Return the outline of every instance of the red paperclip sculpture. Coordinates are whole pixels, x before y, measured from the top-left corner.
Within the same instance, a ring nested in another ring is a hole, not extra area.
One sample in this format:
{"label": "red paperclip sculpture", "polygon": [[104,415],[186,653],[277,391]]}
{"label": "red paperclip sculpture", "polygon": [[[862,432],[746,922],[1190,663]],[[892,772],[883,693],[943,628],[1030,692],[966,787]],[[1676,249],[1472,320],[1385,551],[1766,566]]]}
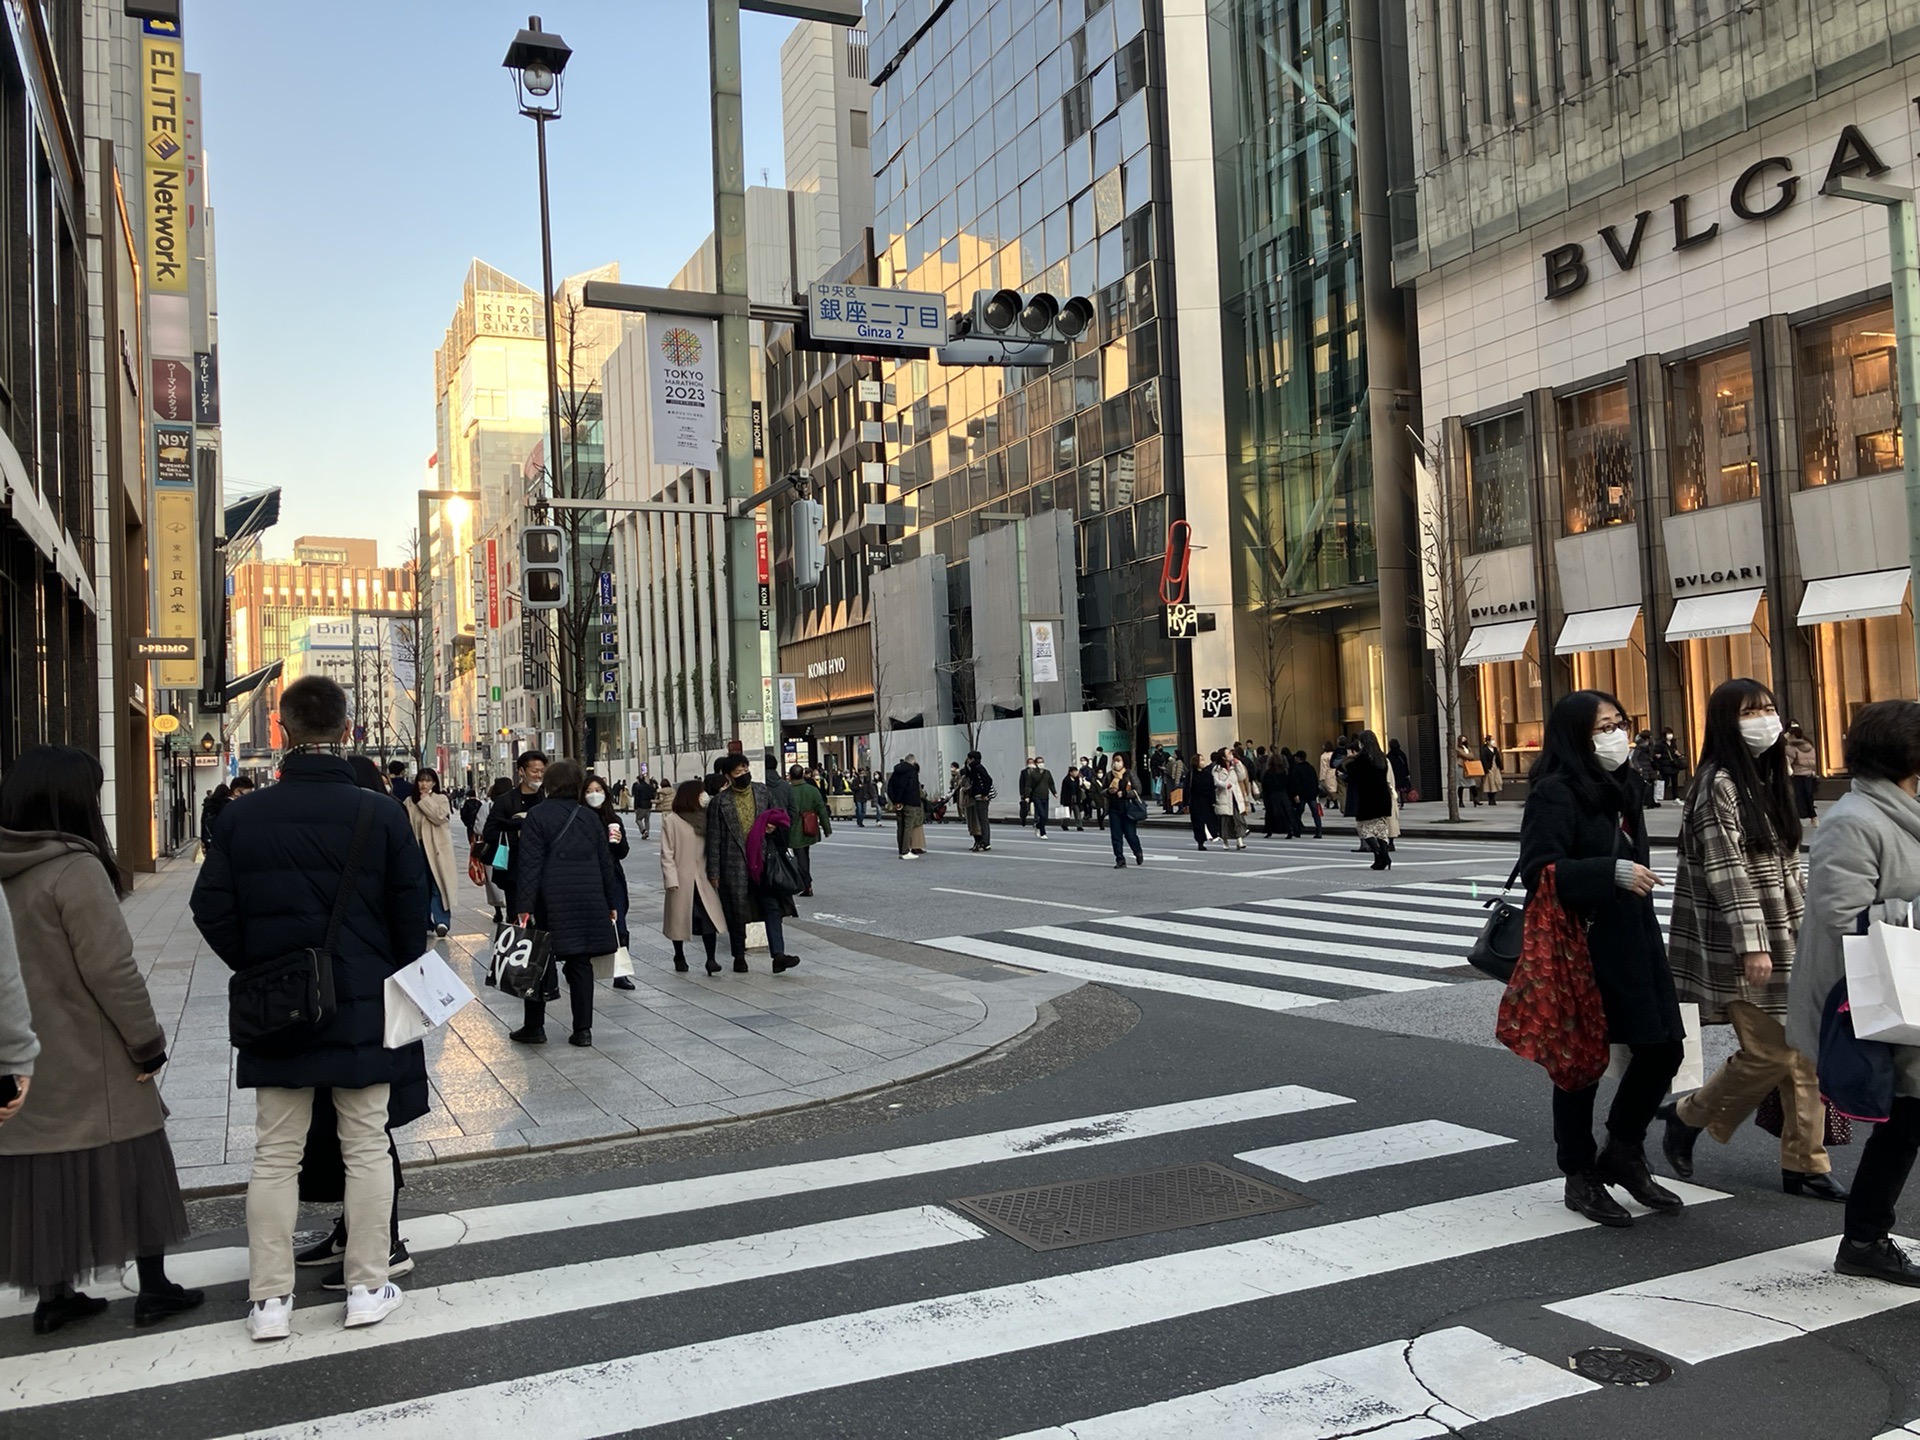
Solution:
{"label": "red paperclip sculpture", "polygon": [[1183,603],[1186,596],[1191,553],[1191,526],[1185,519],[1172,521],[1169,527],[1160,590],[1160,594],[1163,604],[1170,606]]}

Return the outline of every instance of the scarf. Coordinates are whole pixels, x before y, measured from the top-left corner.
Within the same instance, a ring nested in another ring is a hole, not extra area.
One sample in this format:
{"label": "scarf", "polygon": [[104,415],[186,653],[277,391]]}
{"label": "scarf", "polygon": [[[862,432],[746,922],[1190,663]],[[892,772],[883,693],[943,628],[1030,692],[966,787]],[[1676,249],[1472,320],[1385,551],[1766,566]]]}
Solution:
{"label": "scarf", "polygon": [[1907,833],[1916,842],[1920,842],[1920,799],[1910,794],[1896,782],[1875,778],[1857,778],[1852,783],[1851,790],[1873,804],[1891,823]]}
{"label": "scarf", "polygon": [[765,866],[765,850],[768,832],[773,825],[789,827],[791,822],[787,811],[777,808],[769,808],[754,819],[747,838],[746,850],[749,876],[754,885],[763,883]]}

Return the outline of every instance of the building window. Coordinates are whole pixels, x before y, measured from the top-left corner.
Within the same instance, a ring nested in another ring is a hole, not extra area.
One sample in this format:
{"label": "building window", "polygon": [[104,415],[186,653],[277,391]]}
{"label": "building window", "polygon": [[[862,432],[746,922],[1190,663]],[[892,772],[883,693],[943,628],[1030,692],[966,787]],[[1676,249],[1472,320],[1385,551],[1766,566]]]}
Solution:
{"label": "building window", "polygon": [[849,110],[849,128],[850,144],[853,148],[866,149],[870,146],[869,112],[862,110]]}
{"label": "building window", "polygon": [[1619,383],[1561,398],[1557,401],[1561,434],[1562,500],[1566,533],[1576,534],[1610,525],[1631,523],[1635,517],[1633,494],[1633,462],[1626,385]]}
{"label": "building window", "polygon": [[1617,698],[1629,719],[1635,734],[1650,727],[1650,707],[1648,693],[1649,668],[1645,648],[1643,619],[1636,619],[1627,645],[1616,649],[1576,653],[1571,657],[1574,684],[1577,689],[1597,689],[1611,694]]}
{"label": "building window", "polygon": [[1916,675],[1913,635],[1914,616],[1910,599],[1904,611],[1898,615],[1809,626],[1813,653],[1814,691],[1820,710],[1819,739],[1822,772],[1829,774],[1844,773],[1843,739],[1860,707],[1882,699],[1910,699],[1920,688],[1920,676]]}
{"label": "building window", "polygon": [[1683,683],[1686,698],[1688,754],[1698,755],[1704,732],[1704,716],[1709,697],[1720,684],[1731,678],[1751,677],[1770,687],[1773,683],[1770,643],[1770,611],[1766,594],[1760,596],[1752,628],[1744,633],[1681,642]]}
{"label": "building window", "polygon": [[1829,322],[1800,328],[1797,339],[1803,483],[1811,487],[1899,469],[1903,463],[1891,306],[1883,305]]}
{"label": "building window", "polygon": [[1750,351],[1745,345],[1672,367],[1668,373],[1671,406],[1674,506],[1682,512],[1757,498],[1759,491],[1753,375]]}
{"label": "building window", "polygon": [[1539,636],[1536,630],[1525,655],[1518,660],[1484,664],[1477,668],[1482,733],[1493,735],[1496,747],[1501,751],[1507,776],[1523,773],[1541,746],[1544,724],[1543,694],[1539,660]]}
{"label": "building window", "polygon": [[1524,415],[1518,412],[1466,427],[1469,549],[1476,553],[1527,544],[1531,536],[1531,512]]}

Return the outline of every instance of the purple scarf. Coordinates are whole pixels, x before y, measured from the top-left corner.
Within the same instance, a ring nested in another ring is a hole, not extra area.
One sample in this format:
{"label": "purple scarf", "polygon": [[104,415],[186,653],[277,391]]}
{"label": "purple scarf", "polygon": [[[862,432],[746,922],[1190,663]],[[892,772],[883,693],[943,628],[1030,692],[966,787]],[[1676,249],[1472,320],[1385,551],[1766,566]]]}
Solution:
{"label": "purple scarf", "polygon": [[785,827],[790,826],[790,818],[787,812],[778,808],[770,808],[756,816],[747,837],[746,850],[749,878],[756,886],[764,881],[766,835],[769,828],[776,824]]}

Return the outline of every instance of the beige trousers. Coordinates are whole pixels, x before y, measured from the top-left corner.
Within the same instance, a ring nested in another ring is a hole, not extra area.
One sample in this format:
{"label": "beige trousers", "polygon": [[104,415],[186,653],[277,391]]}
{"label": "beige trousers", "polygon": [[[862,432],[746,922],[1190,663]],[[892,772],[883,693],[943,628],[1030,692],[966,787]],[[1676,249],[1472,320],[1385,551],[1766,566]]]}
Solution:
{"label": "beige trousers", "polygon": [[[314,1090],[264,1087],[256,1089],[257,1140],[246,1200],[250,1272],[249,1299],[256,1301],[289,1295],[294,1287],[295,1265],[292,1239],[298,1216],[298,1180],[312,1114]],[[345,1173],[345,1215],[348,1233],[344,1262],[347,1285],[377,1290],[387,1282],[394,1180],[385,1129],[390,1086],[384,1084],[357,1089],[332,1090]]]}
{"label": "beige trousers", "polygon": [[1784,1116],[1781,1149],[1781,1168],[1802,1173],[1828,1174],[1832,1164],[1824,1147],[1825,1115],[1814,1063],[1789,1045],[1781,1021],[1746,1001],[1729,1001],[1727,1011],[1740,1047],[1701,1089],[1677,1102],[1676,1113],[1685,1124],[1707,1130],[1718,1143],[1728,1143],[1740,1123],[1753,1113],[1771,1090],[1780,1089]]}

